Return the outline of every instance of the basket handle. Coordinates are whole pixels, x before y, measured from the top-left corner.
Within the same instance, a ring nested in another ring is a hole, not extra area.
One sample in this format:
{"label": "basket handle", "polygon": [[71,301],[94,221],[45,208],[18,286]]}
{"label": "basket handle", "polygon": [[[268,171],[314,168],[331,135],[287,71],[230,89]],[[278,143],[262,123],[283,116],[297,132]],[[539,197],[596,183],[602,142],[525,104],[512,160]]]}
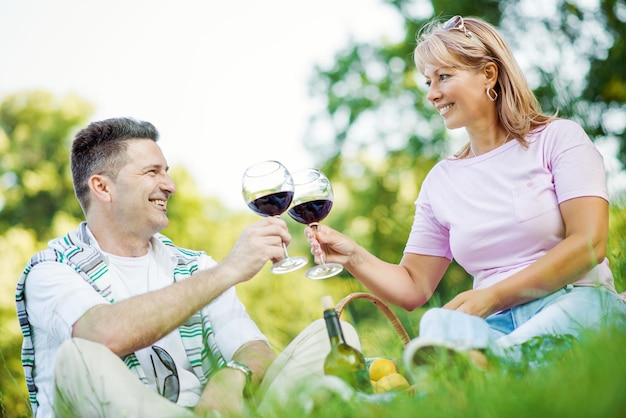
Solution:
{"label": "basket handle", "polygon": [[406,346],[411,339],[395,313],[379,298],[373,294],[362,292],[353,292],[342,299],[337,305],[335,309],[339,317],[347,304],[353,300],[358,299],[366,299],[375,305],[387,318],[402,341],[404,347]]}

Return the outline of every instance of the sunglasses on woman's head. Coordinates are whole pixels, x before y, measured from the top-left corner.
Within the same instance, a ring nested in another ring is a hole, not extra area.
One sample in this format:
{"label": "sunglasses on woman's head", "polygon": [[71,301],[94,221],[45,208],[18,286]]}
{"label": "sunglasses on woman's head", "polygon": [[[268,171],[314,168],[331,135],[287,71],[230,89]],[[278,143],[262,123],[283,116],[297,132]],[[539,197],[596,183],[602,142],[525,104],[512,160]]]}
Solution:
{"label": "sunglasses on woman's head", "polygon": [[472,38],[473,34],[466,29],[463,18],[459,15],[456,15],[443,24],[442,28],[446,31],[454,30],[458,30],[463,32],[468,38]]}

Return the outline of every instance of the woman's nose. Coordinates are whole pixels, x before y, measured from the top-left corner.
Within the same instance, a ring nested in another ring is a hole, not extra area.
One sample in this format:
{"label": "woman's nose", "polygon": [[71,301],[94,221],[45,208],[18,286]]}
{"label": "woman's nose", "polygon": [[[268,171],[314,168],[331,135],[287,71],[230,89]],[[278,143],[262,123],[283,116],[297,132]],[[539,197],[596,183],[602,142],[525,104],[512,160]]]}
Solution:
{"label": "woman's nose", "polygon": [[433,104],[435,104],[440,98],[440,90],[437,88],[431,85],[429,88],[427,95],[427,100],[428,100]]}

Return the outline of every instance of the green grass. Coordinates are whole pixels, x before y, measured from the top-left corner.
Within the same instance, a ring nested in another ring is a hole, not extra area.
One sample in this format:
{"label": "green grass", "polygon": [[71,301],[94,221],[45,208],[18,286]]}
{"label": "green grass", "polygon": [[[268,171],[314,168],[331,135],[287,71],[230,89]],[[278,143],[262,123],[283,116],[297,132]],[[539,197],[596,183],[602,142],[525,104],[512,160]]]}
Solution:
{"label": "green grass", "polygon": [[279,417],[373,417],[439,417],[523,418],[534,417],[584,417],[621,418],[626,417],[626,357],[623,352],[626,345],[626,334],[622,332],[590,333],[578,339],[537,339],[526,345],[526,362],[519,364],[509,364],[494,360],[489,371],[474,369],[466,371],[453,368],[429,378],[424,390],[418,390],[414,393],[401,392],[394,394],[392,398],[376,403],[357,399],[347,402],[337,397],[327,397],[312,412],[305,414],[300,400],[295,398]]}
{"label": "green grass", "polygon": [[[316,395],[316,403],[312,409],[302,401],[310,398],[306,392],[292,398],[291,402],[278,412],[275,418],[312,417],[357,417],[361,418],[406,417],[450,418],[455,417],[508,418],[547,417],[626,418],[626,333],[622,331],[588,333],[577,339],[537,339],[526,345],[525,360],[522,364],[509,364],[492,359],[490,370],[484,371],[472,369],[464,373],[453,367],[430,378],[424,390],[418,390],[414,393],[400,392],[374,402],[357,397],[347,401],[337,396],[326,395],[322,397]],[[9,409],[5,409],[2,415],[8,417],[17,416]]]}

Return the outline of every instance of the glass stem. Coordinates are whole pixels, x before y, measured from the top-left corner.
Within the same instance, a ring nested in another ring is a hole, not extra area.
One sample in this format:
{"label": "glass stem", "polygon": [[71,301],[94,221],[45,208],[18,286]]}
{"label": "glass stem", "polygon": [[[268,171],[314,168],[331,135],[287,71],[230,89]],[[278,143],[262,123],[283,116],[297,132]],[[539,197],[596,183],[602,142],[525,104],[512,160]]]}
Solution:
{"label": "glass stem", "polygon": [[287,247],[284,241],[283,240],[282,245],[284,251],[284,255],[287,260],[289,257],[288,250],[287,252]]}
{"label": "glass stem", "polygon": [[[287,260],[289,257],[288,250],[287,252],[287,247],[284,241],[281,242],[284,251],[284,255]],[[274,215],[274,217],[279,218],[280,218],[280,215]]]}
{"label": "glass stem", "polygon": [[[325,253],[321,248],[321,244],[320,247],[321,252],[320,257],[320,265],[324,265],[325,263]],[[315,222],[308,225],[310,226],[310,227],[316,231],[317,231],[319,223]]]}

